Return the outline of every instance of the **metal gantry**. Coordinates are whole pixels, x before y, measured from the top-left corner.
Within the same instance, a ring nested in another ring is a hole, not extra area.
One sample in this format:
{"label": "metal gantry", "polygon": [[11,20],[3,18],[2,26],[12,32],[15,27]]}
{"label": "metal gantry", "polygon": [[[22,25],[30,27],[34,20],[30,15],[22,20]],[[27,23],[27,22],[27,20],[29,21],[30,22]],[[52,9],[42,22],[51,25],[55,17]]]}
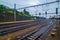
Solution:
{"label": "metal gantry", "polygon": [[[36,5],[25,7],[24,7],[16,9],[16,4],[14,4],[14,19],[16,22],[16,10],[26,9],[25,10],[28,8],[35,7],[39,8],[37,7],[46,5],[46,7],[50,4],[57,3],[58,3],[58,7],[59,5],[60,0],[59,2],[59,0],[57,0],[52,2],[41,4]],[[46,8],[46,10],[44,10],[45,12],[46,18],[47,16],[47,11],[50,10]],[[37,15],[37,11],[36,9],[36,13]],[[48,0],[46,0],[46,1],[47,1]],[[44,8],[45,8],[45,7],[44,6]],[[56,14],[56,13],[55,12],[55,14]]]}
{"label": "metal gantry", "polygon": [[41,4],[31,6],[20,8],[19,8],[16,10],[22,9],[34,7],[39,6],[48,5],[46,4],[51,4],[55,3],[60,2],[60,1],[54,1],[52,2]]}

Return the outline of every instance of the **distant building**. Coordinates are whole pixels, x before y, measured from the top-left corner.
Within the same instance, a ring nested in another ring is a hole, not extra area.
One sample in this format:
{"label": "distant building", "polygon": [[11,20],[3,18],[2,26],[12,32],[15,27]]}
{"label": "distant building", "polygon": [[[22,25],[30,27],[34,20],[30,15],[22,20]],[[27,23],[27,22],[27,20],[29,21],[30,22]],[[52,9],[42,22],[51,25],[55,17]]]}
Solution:
{"label": "distant building", "polygon": [[51,18],[52,19],[60,20],[60,15],[58,15]]}
{"label": "distant building", "polygon": [[33,16],[33,19],[42,20],[47,19],[45,17]]}

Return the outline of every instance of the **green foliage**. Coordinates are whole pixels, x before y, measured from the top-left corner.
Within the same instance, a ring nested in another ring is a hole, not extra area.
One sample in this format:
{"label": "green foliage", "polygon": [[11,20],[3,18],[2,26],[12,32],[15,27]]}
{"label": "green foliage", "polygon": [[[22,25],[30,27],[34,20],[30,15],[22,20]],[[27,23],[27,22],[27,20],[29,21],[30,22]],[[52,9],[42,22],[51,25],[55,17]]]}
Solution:
{"label": "green foliage", "polygon": [[26,16],[31,18],[32,17],[27,10],[24,14]]}
{"label": "green foliage", "polygon": [[[0,11],[4,12],[2,11],[4,11],[10,14],[14,14],[14,10],[9,8],[9,7],[2,5],[0,5]],[[26,11],[25,13],[21,12],[20,12],[16,10],[17,15],[22,16],[26,16],[31,18],[31,14],[30,16],[29,12]]]}
{"label": "green foliage", "polygon": [[23,12],[18,12],[19,17],[20,16],[24,16]]}
{"label": "green foliage", "polygon": [[13,14],[14,12],[12,10],[8,10],[7,13]]}
{"label": "green foliage", "polygon": [[9,8],[8,7],[3,5],[0,5],[0,10],[4,10]]}

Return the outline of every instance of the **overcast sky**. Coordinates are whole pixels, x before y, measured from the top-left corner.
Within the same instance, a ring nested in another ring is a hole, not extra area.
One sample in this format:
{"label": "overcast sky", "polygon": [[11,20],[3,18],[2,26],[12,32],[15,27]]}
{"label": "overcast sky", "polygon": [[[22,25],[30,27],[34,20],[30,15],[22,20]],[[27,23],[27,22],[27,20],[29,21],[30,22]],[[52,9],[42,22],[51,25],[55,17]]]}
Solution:
{"label": "overcast sky", "polygon": [[[11,8],[14,8],[14,4],[18,4],[16,6],[16,8],[20,8],[29,6],[41,4],[48,2],[57,1],[55,0],[0,0],[0,4],[3,4]],[[57,7],[57,3],[53,4],[51,4],[46,7],[47,6],[42,6],[31,8],[26,9],[29,10],[30,14],[33,15],[38,14],[39,12],[43,13],[42,12],[44,13],[47,9],[49,13],[50,12],[53,12],[51,11],[55,12],[55,8]],[[40,15],[43,16],[45,14]],[[55,15],[54,13],[53,15]],[[38,11],[38,12],[37,13],[37,11]],[[50,17],[50,14],[49,15]]]}
{"label": "overcast sky", "polygon": [[[0,3],[12,7],[14,5],[15,2],[17,4],[17,6],[19,6],[19,9],[20,7],[31,6],[32,5],[42,4],[42,3],[51,2],[56,0],[47,0],[47,1],[46,0],[0,0]],[[18,8],[18,7],[17,7]]]}

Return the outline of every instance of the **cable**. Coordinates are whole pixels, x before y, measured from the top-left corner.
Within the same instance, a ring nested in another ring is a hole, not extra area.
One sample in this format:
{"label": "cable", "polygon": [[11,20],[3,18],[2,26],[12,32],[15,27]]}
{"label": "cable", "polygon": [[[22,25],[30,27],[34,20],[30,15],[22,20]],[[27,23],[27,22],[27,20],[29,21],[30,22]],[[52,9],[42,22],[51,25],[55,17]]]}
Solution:
{"label": "cable", "polygon": [[[52,2],[41,4],[31,6],[20,8],[18,9],[30,8],[31,7],[40,6],[50,4],[58,2],[58,1],[54,1]],[[60,2],[60,1],[59,1],[59,2]]]}

